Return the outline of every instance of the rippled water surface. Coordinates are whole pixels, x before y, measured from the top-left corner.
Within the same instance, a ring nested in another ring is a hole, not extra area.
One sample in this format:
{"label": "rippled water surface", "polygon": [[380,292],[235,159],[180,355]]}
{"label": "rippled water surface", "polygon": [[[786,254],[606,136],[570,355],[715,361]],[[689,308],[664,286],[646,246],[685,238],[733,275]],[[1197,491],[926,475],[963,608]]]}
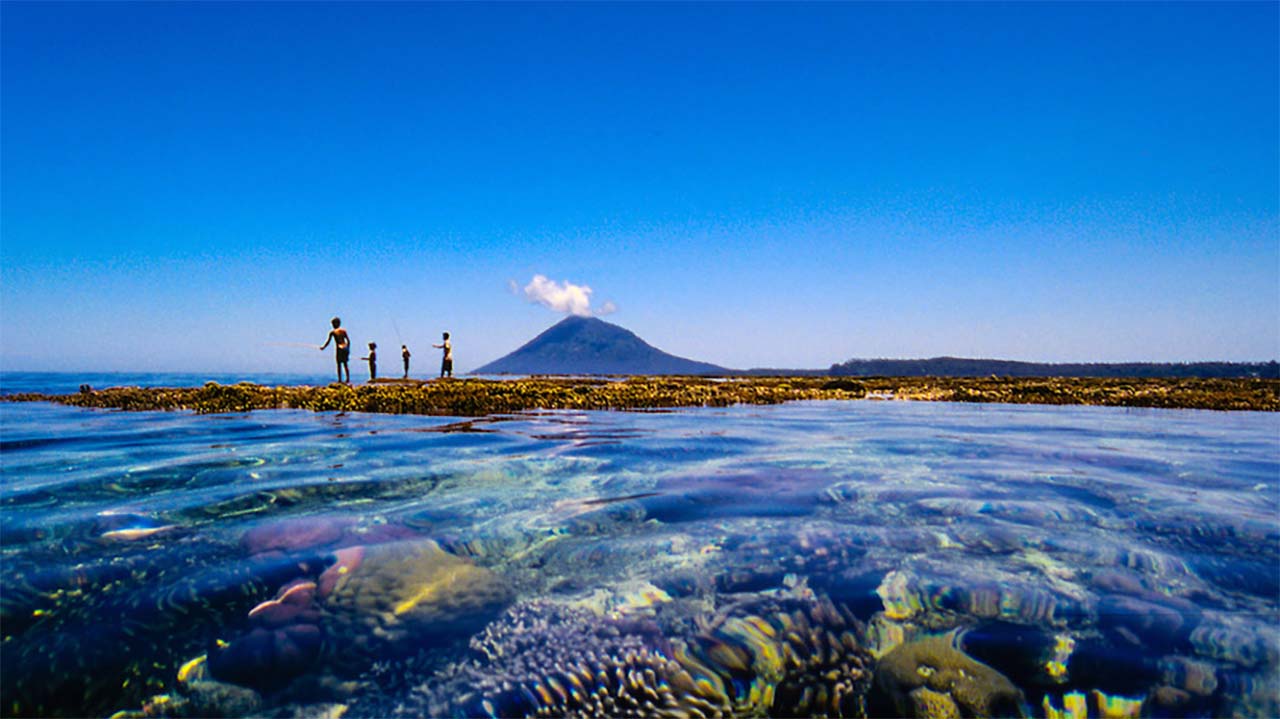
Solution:
{"label": "rippled water surface", "polygon": [[7,714],[101,715],[147,707],[154,713],[313,715],[345,704],[348,716],[621,712],[626,706],[649,714],[974,714],[1130,711],[1159,716],[1276,715],[1280,612],[1280,417],[1275,414],[858,401],[652,412],[537,412],[472,419],[273,411],[214,416],[86,410],[41,404],[0,404],[0,506],[3,711]]}

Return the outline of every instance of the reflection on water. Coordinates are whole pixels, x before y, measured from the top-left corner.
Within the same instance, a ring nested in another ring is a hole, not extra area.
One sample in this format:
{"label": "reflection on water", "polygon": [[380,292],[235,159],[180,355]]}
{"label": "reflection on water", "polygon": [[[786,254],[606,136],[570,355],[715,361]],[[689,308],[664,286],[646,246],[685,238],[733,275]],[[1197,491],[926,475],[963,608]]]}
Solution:
{"label": "reflection on water", "polygon": [[465,419],[276,411],[214,416],[91,411],[37,404],[0,405],[1,683],[4,714],[100,715],[146,707],[153,715],[317,713],[345,704],[347,716],[450,714],[874,715],[1189,716],[1280,714],[1280,417],[1265,414],[862,401],[635,413],[544,412]]}

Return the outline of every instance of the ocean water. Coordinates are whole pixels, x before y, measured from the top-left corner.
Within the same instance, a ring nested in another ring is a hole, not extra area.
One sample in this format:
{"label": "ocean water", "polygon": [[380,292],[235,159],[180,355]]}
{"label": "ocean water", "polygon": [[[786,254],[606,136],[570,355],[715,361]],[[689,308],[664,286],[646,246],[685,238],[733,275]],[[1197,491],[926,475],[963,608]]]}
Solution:
{"label": "ocean water", "polygon": [[[246,381],[270,386],[283,385],[302,385],[323,386],[335,380],[334,374],[260,373],[161,373],[139,372],[27,372],[0,372],[0,394],[12,394],[34,392],[50,394],[67,394],[77,392],[82,384],[97,388],[136,386],[141,387],[200,387],[211,381],[226,385]],[[357,382],[367,378],[366,374],[358,372],[353,378]]]}
{"label": "ocean water", "polygon": [[[0,709],[6,715],[100,716],[147,707],[152,714],[315,716],[342,704],[347,716],[621,713],[676,715],[932,714],[1087,715],[1130,711],[1149,716],[1275,716],[1280,710],[1280,414],[894,402],[868,400],[641,412],[530,412],[477,419],[274,411],[205,416],[78,409],[40,403],[0,403]],[[48,390],[93,379],[4,376],[3,391]]]}
{"label": "ocean water", "polygon": [[[78,392],[81,385],[86,384],[93,388],[124,387],[200,387],[209,382],[230,385],[242,382],[249,382],[266,386],[295,385],[325,386],[335,381],[334,374],[316,373],[311,374],[291,373],[210,373],[90,372],[78,373],[56,372],[0,372],[0,395],[26,393],[67,394]],[[477,375],[462,373],[459,377],[494,380],[522,378],[526,375]],[[400,365],[396,364],[393,368],[384,368],[383,378],[399,378]],[[433,379],[436,375],[415,370],[409,376],[413,379]],[[358,385],[368,380],[368,374],[358,370],[353,376],[353,382]]]}

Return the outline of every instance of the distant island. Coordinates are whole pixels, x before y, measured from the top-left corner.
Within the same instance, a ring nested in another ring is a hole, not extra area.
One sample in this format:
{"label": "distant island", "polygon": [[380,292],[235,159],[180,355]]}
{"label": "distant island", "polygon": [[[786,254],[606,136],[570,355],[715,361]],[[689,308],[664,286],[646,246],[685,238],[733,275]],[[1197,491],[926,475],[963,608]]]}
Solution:
{"label": "distant island", "polygon": [[823,369],[788,369],[758,368],[739,370],[675,356],[653,347],[628,329],[596,318],[568,316],[511,353],[472,371],[479,375],[528,375],[759,376],[792,377],[838,376],[865,377],[976,377],[1183,378],[1245,378],[1280,379],[1280,364],[1275,361],[1247,363],[1215,362],[1166,363],[1039,363],[1004,360],[943,357],[924,359],[851,359]]}

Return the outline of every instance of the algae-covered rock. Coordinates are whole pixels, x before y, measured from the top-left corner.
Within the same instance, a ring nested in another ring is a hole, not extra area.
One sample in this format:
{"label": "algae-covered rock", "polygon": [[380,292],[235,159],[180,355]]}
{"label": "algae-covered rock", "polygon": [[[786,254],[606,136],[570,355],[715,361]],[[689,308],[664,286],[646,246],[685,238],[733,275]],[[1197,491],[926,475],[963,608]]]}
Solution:
{"label": "algae-covered rock", "polygon": [[925,636],[897,647],[882,657],[876,671],[877,684],[893,699],[897,711],[901,716],[934,719],[961,715],[983,717],[1006,716],[1023,716],[1021,692],[1004,676],[992,668],[973,659],[955,647],[953,634]]}

